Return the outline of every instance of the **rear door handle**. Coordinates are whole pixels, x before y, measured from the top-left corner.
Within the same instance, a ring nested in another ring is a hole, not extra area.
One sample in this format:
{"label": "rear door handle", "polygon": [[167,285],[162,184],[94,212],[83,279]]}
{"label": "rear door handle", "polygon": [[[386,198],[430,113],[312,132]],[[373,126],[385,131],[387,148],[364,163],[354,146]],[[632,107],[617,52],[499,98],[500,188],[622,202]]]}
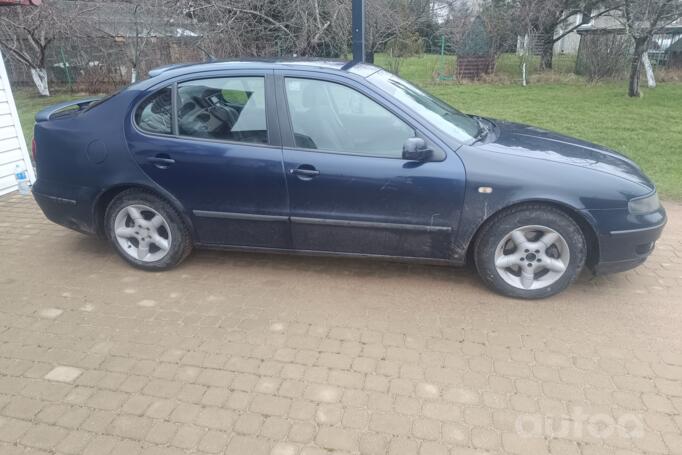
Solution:
{"label": "rear door handle", "polygon": [[320,175],[320,171],[319,171],[312,166],[308,165],[303,165],[298,168],[290,169],[290,173],[297,176],[302,179],[309,180],[315,177]]}
{"label": "rear door handle", "polygon": [[171,158],[167,155],[156,155],[158,156],[148,157],[147,160],[159,168],[164,169],[168,168],[171,165],[175,163],[175,160]]}

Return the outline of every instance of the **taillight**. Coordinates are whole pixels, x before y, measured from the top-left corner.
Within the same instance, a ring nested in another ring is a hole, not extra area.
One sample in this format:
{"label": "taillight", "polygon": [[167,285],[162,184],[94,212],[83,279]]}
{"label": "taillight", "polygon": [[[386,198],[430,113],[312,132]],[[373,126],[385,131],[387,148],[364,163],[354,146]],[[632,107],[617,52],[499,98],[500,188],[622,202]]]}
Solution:
{"label": "taillight", "polygon": [[32,156],[33,162],[35,165],[36,161],[36,143],[35,138],[33,138],[32,143]]}

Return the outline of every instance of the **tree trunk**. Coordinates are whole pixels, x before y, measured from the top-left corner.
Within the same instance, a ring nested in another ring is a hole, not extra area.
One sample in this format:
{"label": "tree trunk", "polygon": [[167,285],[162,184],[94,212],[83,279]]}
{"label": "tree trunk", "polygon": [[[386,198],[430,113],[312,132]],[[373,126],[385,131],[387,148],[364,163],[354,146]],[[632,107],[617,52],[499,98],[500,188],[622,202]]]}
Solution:
{"label": "tree trunk", "polygon": [[131,83],[133,83],[137,82],[137,68],[135,67],[133,67],[131,71]]}
{"label": "tree trunk", "polygon": [[48,83],[48,79],[47,72],[45,68],[31,68],[30,70],[33,80],[40,95],[48,97],[50,96]]}
{"label": "tree trunk", "polygon": [[541,56],[541,70],[551,70],[553,62],[553,53],[554,45],[553,36],[546,36],[543,41],[542,53]]}
{"label": "tree trunk", "polygon": [[647,80],[647,84],[649,88],[656,88],[656,83],[655,76],[653,70],[650,60],[648,56],[648,52],[645,52],[642,57],[642,62],[644,66],[646,74]]}
{"label": "tree trunk", "polygon": [[639,85],[641,72],[642,60],[644,54],[648,48],[648,37],[639,37],[635,39],[635,44],[634,55],[632,56],[630,74],[629,79],[628,96],[633,97],[639,97],[640,95]]}
{"label": "tree trunk", "polygon": [[521,58],[521,68],[522,84],[525,88],[528,84],[527,65],[528,57],[530,53],[530,38],[529,34],[526,34],[523,39],[524,40],[517,43],[522,45],[521,51],[519,55]]}

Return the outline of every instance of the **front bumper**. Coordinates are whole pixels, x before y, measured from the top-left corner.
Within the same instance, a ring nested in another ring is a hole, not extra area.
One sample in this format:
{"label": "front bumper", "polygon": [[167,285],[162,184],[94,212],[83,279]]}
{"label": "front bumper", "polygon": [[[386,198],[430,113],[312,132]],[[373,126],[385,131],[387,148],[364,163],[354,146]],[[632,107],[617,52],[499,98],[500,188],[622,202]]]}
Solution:
{"label": "front bumper", "polygon": [[620,272],[632,269],[642,264],[654,250],[655,243],[659,238],[667,221],[664,215],[663,221],[656,225],[645,228],[640,228],[628,230],[619,230],[611,231],[607,234],[599,236],[600,261],[592,267],[595,274],[599,275],[604,274]]}

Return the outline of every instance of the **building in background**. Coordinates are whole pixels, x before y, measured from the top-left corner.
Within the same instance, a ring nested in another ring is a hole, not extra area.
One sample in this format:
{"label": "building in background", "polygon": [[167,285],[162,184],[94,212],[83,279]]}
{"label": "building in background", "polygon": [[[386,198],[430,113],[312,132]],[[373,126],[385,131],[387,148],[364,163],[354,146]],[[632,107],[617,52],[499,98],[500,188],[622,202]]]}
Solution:
{"label": "building in background", "polygon": [[[35,175],[30,157],[27,148],[13,96],[2,53],[0,51],[0,195],[8,193],[17,189],[15,171],[17,164],[28,170],[29,178],[32,184],[35,180]],[[39,5],[41,0],[0,0],[0,7],[7,5]]]}
{"label": "building in background", "polygon": [[[580,53],[590,52],[595,46],[588,47],[589,41],[598,42],[604,42],[609,43],[615,40],[621,40],[626,42],[631,46],[630,40],[622,23],[613,16],[605,15],[590,23],[579,28],[577,32],[580,36]],[[680,46],[680,44],[675,44],[682,39],[682,18],[681,18],[661,28],[652,38],[648,52],[649,58],[652,64],[659,67],[670,66],[675,66],[676,60],[669,61],[669,57],[675,52],[675,48],[669,50],[673,45]]]}

